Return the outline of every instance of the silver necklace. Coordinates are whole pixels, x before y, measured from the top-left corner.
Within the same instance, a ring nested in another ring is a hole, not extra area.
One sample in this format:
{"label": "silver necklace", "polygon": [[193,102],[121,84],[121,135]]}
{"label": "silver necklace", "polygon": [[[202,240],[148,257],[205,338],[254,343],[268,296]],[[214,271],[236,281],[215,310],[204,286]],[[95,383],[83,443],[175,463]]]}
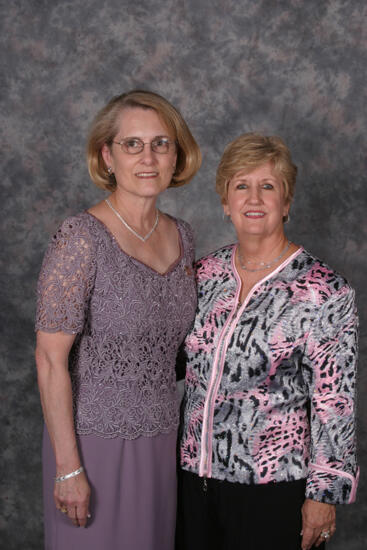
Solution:
{"label": "silver necklace", "polygon": [[290,248],[291,242],[292,241],[288,241],[285,247],[282,251],[280,255],[270,262],[269,263],[263,262],[255,262],[249,259],[246,263],[258,263],[261,267],[257,268],[250,268],[243,265],[245,263],[244,261],[239,247],[239,255],[240,265],[242,269],[251,272],[256,272],[270,268],[273,265],[281,259],[288,250]]}
{"label": "silver necklace", "polygon": [[157,208],[156,214],[156,218],[153,226],[151,230],[144,236],[142,236],[133,229],[123,218],[120,214],[112,205],[108,199],[105,199],[105,201],[110,208],[115,214],[125,227],[135,236],[143,242],[146,242],[152,234],[156,228],[158,224],[159,218],[159,211]]}

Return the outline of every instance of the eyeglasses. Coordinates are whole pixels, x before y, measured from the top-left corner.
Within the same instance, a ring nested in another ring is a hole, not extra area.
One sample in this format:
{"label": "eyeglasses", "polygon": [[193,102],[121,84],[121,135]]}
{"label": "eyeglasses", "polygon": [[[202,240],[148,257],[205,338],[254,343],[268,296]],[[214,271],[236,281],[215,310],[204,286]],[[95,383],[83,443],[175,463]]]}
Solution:
{"label": "eyeglasses", "polygon": [[151,142],[143,142],[141,139],[133,137],[135,138],[129,138],[123,139],[119,142],[113,141],[111,142],[120,145],[123,152],[130,154],[137,154],[141,153],[144,149],[145,145],[149,144],[153,152],[161,154],[166,154],[170,151],[173,146],[176,147],[176,142],[168,138],[164,137],[158,137],[154,138]]}

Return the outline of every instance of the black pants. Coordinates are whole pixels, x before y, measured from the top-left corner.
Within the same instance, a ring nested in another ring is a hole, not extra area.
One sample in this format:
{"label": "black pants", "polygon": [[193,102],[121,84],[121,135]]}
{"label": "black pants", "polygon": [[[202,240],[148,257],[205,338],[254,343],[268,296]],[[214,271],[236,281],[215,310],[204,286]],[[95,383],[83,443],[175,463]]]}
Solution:
{"label": "black pants", "polygon": [[[248,485],[208,479],[205,488],[203,478],[180,469],[178,480],[178,511],[176,537],[176,550],[301,550],[301,538],[300,534],[302,527],[301,510],[305,497],[305,481],[282,482],[263,485]],[[324,543],[317,548],[323,550]]]}

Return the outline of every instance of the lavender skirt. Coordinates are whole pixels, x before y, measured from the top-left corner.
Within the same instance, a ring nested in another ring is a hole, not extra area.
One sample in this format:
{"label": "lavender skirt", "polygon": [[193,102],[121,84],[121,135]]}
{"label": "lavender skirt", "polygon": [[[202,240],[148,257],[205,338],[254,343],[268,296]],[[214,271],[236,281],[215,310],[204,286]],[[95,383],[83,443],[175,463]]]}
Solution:
{"label": "lavender skirt", "polygon": [[45,538],[45,550],[173,550],[176,512],[176,432],[150,437],[141,437],[132,441],[120,438],[106,439],[92,435],[79,437],[78,441],[83,463],[85,467],[92,491],[90,511],[92,516],[86,529],[74,527],[62,513],[56,510],[53,498],[53,481],[55,474],[55,459],[47,431],[45,428],[43,443],[43,475]]}

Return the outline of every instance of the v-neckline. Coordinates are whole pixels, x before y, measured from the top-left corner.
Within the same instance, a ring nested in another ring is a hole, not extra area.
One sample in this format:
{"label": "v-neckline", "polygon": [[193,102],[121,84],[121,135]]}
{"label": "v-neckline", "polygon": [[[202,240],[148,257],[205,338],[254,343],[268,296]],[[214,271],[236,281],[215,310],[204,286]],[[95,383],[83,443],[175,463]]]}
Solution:
{"label": "v-neckline", "polygon": [[177,266],[181,262],[183,255],[184,250],[181,232],[178,224],[176,219],[171,216],[167,214],[175,223],[179,239],[179,245],[180,249],[179,256],[168,267],[165,272],[161,273],[148,264],[126,252],[121,246],[116,237],[103,221],[87,210],[85,210],[85,213],[90,216],[100,224],[111,239],[120,252],[126,256],[132,261],[138,263],[142,266],[148,269],[158,276],[164,277],[171,273]]}
{"label": "v-neckline", "polygon": [[240,303],[241,284],[242,285],[241,277],[239,273],[235,264],[235,257],[238,246],[238,243],[234,244],[231,252],[230,261],[232,269],[232,272],[237,283],[236,298],[237,302],[241,305],[237,308],[242,310],[243,306],[248,304],[256,290],[268,280],[272,278],[284,269],[300,254],[305,250],[302,245],[280,264],[269,273],[260,279],[252,286],[247,294]]}

